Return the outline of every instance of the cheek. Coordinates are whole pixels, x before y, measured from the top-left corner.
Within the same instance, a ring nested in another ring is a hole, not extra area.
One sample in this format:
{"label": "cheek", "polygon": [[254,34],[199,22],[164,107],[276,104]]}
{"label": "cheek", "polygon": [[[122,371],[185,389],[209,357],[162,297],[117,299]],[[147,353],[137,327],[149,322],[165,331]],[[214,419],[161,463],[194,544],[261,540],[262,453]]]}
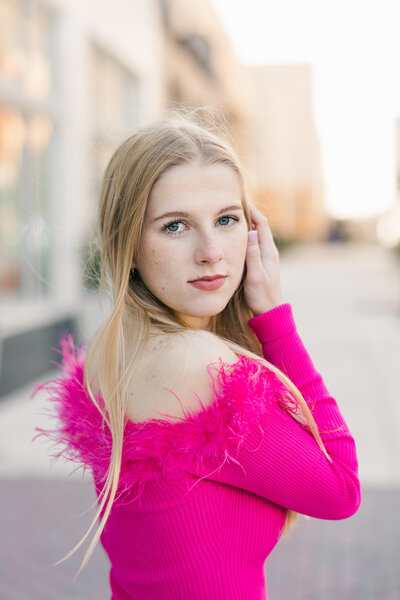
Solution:
{"label": "cheek", "polygon": [[162,253],[158,252],[157,249],[158,248],[150,247],[146,253],[146,257],[145,264],[146,269],[149,273],[150,277],[153,272],[158,272],[163,266],[163,257]]}
{"label": "cheek", "polygon": [[230,247],[231,254],[242,260],[244,259],[247,249],[247,241],[248,237],[247,226],[241,229],[237,233],[237,235]]}
{"label": "cheek", "polygon": [[145,268],[149,271],[148,275],[158,275],[162,273],[176,272],[176,264],[179,257],[171,251],[173,248],[161,240],[153,239],[148,242],[145,247]]}

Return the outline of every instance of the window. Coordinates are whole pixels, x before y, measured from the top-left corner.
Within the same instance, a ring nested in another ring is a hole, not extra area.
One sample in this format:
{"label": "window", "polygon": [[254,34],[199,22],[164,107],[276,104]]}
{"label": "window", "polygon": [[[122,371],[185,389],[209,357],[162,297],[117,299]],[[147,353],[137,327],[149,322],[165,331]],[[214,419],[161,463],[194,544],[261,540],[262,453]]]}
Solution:
{"label": "window", "polygon": [[49,216],[50,206],[49,190],[50,168],[49,159],[53,135],[54,120],[51,108],[52,83],[51,46],[51,18],[35,1],[21,0],[0,0],[0,89],[3,102],[0,107],[0,298],[19,296],[30,297],[45,293],[50,256],[49,243],[43,225]]}
{"label": "window", "polygon": [[[92,207],[90,220],[93,225],[96,215],[101,182],[106,166],[113,152],[122,141],[134,132],[141,123],[139,87],[137,78],[117,60],[112,57],[107,51],[93,44],[90,71],[92,85],[93,127],[91,155],[92,187],[91,193],[92,199]],[[84,283],[85,287],[93,288],[97,287],[97,281],[99,260],[94,233],[88,231],[87,242],[83,247]]]}

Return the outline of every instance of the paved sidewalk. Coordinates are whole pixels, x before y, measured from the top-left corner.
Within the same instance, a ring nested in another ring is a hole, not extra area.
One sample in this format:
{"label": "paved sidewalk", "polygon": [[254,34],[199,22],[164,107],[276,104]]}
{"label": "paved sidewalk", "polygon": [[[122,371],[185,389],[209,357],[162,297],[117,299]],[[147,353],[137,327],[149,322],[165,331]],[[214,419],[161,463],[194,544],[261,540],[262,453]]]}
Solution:
{"label": "paved sidewalk", "polygon": [[[400,490],[364,488],[363,501],[359,511],[350,519],[342,521],[324,521],[299,517],[296,526],[290,534],[281,540],[267,562],[266,567],[269,600],[400,600],[399,554],[400,524],[398,513]],[[72,557],[58,566],[50,566],[65,555],[85,533],[93,515],[93,510],[88,511],[95,498],[90,482],[34,479],[30,480],[1,480],[2,508],[0,515],[0,599],[8,600],[109,600],[108,560],[101,547],[97,547],[91,559],[76,581],[72,580],[83,556],[82,548]]]}
{"label": "paved sidewalk", "polygon": [[[400,600],[400,521],[398,514],[400,499],[400,407],[397,376],[400,357],[400,268],[390,251],[373,245],[332,245],[314,244],[293,246],[281,258],[282,287],[285,301],[291,302],[300,335],[328,388],[336,398],[357,442],[363,497],[361,508],[355,516],[345,521],[322,521],[300,517],[292,533],[280,542],[267,563],[269,600]],[[83,552],[54,568],[49,565],[61,558],[80,539],[90,521],[93,511],[86,512],[95,500],[89,477],[86,484],[78,473],[68,478],[71,466],[56,462],[49,468],[48,446],[39,442],[31,443],[35,426],[45,426],[50,422],[41,412],[45,404],[43,395],[29,401],[32,386],[28,386],[0,403],[0,478],[2,510],[0,514],[0,600],[67,600],[71,599],[100,600],[109,598],[107,558],[100,547],[75,583],[72,579]]]}

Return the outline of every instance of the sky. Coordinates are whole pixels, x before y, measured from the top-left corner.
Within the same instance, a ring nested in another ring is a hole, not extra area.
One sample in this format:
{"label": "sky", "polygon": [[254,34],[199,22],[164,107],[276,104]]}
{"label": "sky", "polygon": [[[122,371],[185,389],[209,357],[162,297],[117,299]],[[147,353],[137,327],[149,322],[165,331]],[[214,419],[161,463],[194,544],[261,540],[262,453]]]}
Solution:
{"label": "sky", "polygon": [[243,64],[270,64],[307,63],[312,64],[314,100],[314,117],[321,144],[326,208],[332,216],[340,218],[355,218],[381,214],[396,204],[396,121],[400,116],[400,0],[245,0],[210,0],[232,42],[237,57]]}

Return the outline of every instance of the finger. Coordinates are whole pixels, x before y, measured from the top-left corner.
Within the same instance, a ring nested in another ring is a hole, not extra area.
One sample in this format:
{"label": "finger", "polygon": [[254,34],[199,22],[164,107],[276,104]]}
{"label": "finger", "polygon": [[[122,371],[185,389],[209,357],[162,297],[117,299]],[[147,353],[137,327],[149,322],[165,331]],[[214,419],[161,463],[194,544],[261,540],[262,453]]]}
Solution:
{"label": "finger", "polygon": [[247,283],[254,283],[258,281],[260,277],[260,275],[264,270],[259,246],[257,236],[257,230],[251,230],[248,235],[248,242],[246,254],[247,276]]}
{"label": "finger", "polygon": [[247,258],[253,263],[261,263],[261,258],[259,245],[258,240],[258,230],[252,230],[248,232]]}
{"label": "finger", "polygon": [[255,227],[258,232],[258,236],[261,255],[266,258],[270,258],[271,254],[276,255],[278,254],[278,250],[275,244],[270,227],[269,226],[267,218],[253,205],[250,203],[252,220]]}

